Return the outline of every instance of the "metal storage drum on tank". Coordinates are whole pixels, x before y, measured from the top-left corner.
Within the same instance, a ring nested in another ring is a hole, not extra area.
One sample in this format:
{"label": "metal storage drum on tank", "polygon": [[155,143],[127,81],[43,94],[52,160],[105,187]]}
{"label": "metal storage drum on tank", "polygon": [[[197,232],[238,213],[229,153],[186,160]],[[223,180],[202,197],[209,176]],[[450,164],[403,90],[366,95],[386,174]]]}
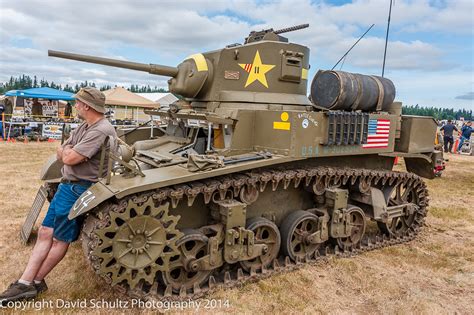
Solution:
{"label": "metal storage drum on tank", "polygon": [[393,83],[388,79],[381,77],[338,71],[328,70],[330,71],[318,71],[313,80],[311,86],[311,99],[316,105],[333,110],[357,110],[370,111],[386,109],[393,101],[395,97],[395,88]]}

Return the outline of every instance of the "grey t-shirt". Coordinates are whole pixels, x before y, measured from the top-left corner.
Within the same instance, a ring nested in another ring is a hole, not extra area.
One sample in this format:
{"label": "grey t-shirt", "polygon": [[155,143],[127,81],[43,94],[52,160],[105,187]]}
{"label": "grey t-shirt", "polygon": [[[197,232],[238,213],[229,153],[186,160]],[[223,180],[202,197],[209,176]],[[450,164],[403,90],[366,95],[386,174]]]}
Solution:
{"label": "grey t-shirt", "polygon": [[[71,135],[67,141],[62,146],[71,145],[73,150],[87,158],[85,161],[75,165],[63,165],[62,172],[63,179],[74,181],[83,180],[97,182],[99,177],[98,175],[99,169],[101,150],[103,144],[108,135],[113,137],[112,149],[116,150],[116,138],[117,136],[114,128],[107,119],[104,118],[90,126],[85,122],[84,122],[72,131]],[[107,160],[106,158],[103,169],[103,173],[100,177],[105,176],[107,168]]]}

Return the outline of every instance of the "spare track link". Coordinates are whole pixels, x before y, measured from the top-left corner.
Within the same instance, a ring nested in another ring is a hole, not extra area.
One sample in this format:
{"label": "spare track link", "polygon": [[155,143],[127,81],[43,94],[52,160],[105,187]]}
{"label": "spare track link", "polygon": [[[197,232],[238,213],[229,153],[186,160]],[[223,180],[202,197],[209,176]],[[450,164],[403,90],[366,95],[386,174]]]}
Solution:
{"label": "spare track link", "polygon": [[[418,208],[413,225],[402,235],[395,237],[380,233],[365,236],[357,246],[343,249],[326,243],[311,257],[306,257],[301,261],[292,262],[288,257],[280,257],[274,260],[269,269],[245,271],[238,264],[230,265],[225,264],[211,275],[207,284],[203,287],[196,286],[190,291],[183,290],[178,294],[172,292],[171,288],[161,288],[157,281],[151,286],[141,283],[134,290],[119,284],[113,287],[122,293],[126,293],[133,298],[164,300],[184,300],[201,298],[219,289],[238,287],[246,283],[261,280],[280,273],[298,269],[307,264],[318,264],[325,261],[334,256],[341,257],[350,257],[364,252],[407,242],[413,240],[419,232],[424,223],[427,212],[428,200],[428,193],[426,185],[420,177],[413,174],[379,170],[354,169],[323,167],[314,167],[301,169],[282,170],[278,169],[228,175],[207,180],[188,183],[184,185],[163,188],[125,197],[115,203],[109,203],[91,215],[93,220],[88,220],[82,231],[84,251],[93,269],[98,270],[98,258],[90,254],[100,240],[93,232],[96,227],[107,226],[110,222],[109,211],[123,212],[130,198],[137,203],[145,202],[150,197],[160,202],[165,202],[169,201],[171,206],[176,206],[186,194],[188,199],[186,203],[190,206],[198,194],[203,193],[206,203],[210,202],[213,193],[217,192],[219,196],[227,196],[227,190],[231,191],[234,197],[238,197],[238,193],[244,185],[263,191],[268,185],[274,192],[280,184],[286,189],[293,183],[293,187],[304,185],[308,186],[323,182],[326,187],[353,184],[357,182],[372,185],[395,185],[402,183],[413,187],[418,195],[419,201]],[[112,280],[105,275],[105,280],[109,285]]]}

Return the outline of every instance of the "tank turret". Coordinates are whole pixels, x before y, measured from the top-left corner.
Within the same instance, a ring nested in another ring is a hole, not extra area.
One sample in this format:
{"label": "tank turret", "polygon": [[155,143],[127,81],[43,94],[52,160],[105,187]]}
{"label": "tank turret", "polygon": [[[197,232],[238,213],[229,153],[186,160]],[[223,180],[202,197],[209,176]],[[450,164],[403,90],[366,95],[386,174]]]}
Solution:
{"label": "tank turret", "polygon": [[180,95],[190,100],[213,102],[263,102],[303,105],[311,105],[306,95],[309,64],[309,49],[305,46],[289,43],[287,39],[279,34],[305,28],[309,24],[305,24],[279,30],[269,29],[250,33],[243,44],[232,44],[222,49],[204,53],[194,54],[188,57],[176,67],[151,64],[146,64],[114,59],[83,55],[49,50],[48,55],[50,56],[116,67],[123,68],[171,77],[168,83],[170,92]]}

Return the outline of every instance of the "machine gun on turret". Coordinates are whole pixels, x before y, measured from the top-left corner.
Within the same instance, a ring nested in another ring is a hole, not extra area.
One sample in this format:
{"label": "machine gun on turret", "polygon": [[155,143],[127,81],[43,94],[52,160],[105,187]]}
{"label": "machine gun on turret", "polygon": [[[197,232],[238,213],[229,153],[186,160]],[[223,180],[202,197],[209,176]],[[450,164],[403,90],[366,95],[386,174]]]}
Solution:
{"label": "machine gun on turret", "polygon": [[251,31],[249,35],[245,40],[245,44],[246,44],[263,40],[275,40],[284,42],[288,42],[287,38],[277,35],[284,33],[290,32],[302,29],[309,27],[309,24],[300,24],[302,25],[298,25],[278,30],[274,30],[273,28],[268,29],[259,31]]}

